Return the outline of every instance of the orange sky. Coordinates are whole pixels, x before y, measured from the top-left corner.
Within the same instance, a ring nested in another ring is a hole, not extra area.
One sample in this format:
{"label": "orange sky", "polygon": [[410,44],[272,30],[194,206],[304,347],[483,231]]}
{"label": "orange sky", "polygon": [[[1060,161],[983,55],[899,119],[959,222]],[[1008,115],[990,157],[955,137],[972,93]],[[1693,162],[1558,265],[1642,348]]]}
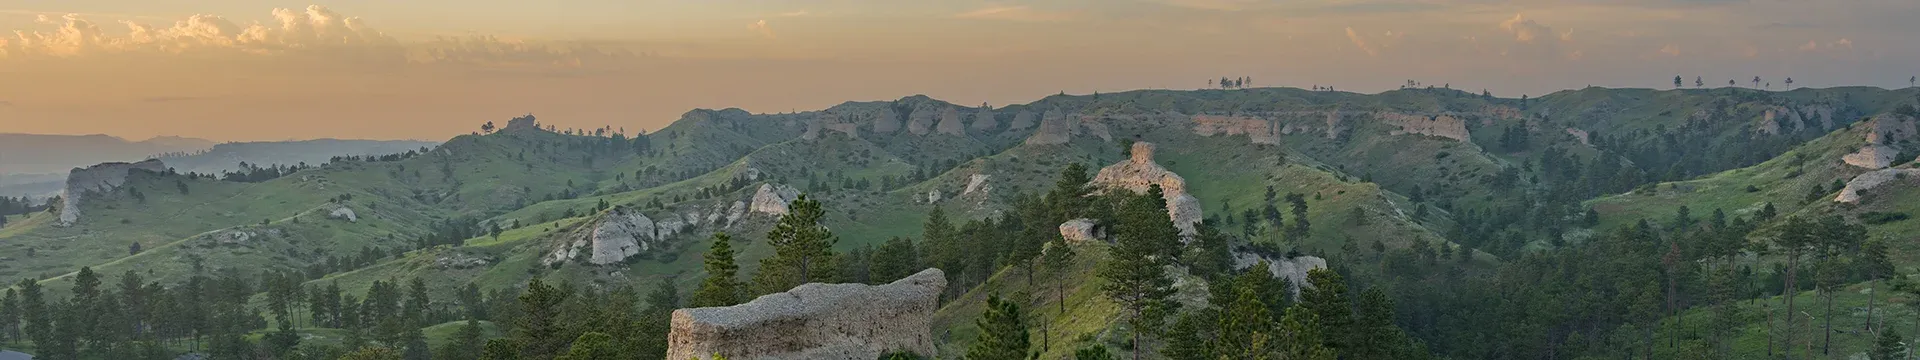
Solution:
{"label": "orange sky", "polygon": [[183,135],[226,141],[329,137],[441,139],[528,112],[561,127],[659,128],[691,108],[739,107],[756,112],[820,109],[847,100],[887,100],[920,93],[961,104],[1026,102],[1050,94],[1154,88],[1195,89],[1220,76],[1252,76],[1256,86],[1330,86],[1368,93],[1393,88],[1407,80],[1514,97],[1582,86],[1669,87],[1674,74],[1722,85],[1730,78],[1796,79],[1795,86],[1903,86],[1920,71],[1919,2],[1884,0],[1819,1],[1727,0],[1516,1],[1428,0],[1239,0],[928,2],[837,0],[687,2],[643,0],[544,3],[432,0],[402,2],[358,0],[321,4],[227,0],[26,0],[0,6],[0,47],[0,132],[116,135],[136,139],[159,135]]}

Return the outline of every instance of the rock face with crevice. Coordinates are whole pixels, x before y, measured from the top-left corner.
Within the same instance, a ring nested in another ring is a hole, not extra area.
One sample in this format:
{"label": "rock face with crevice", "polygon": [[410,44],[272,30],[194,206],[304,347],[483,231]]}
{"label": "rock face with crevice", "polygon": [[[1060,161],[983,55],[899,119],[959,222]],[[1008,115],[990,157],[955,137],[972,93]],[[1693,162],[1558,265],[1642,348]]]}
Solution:
{"label": "rock face with crevice", "polygon": [[942,270],[932,268],[886,285],[809,283],[785,292],[765,295],[744,304],[734,306],[681,309],[672,312],[666,359],[706,359],[718,355],[737,360],[832,359],[869,360],[894,351],[906,351],[937,358],[931,323],[934,313],[938,308],[938,295],[948,286]]}
{"label": "rock face with crevice", "polygon": [[57,226],[72,226],[82,219],[82,204],[87,198],[113,192],[125,183],[129,172],[137,170],[159,173],[167,171],[166,165],[156,158],[135,163],[113,162],[99,164],[84,168],[71,169],[62,192],[62,201]]}
{"label": "rock face with crevice", "polygon": [[1082,218],[1080,219],[1073,219],[1059,225],[1059,231],[1063,239],[1070,244],[1078,244],[1097,240],[1101,237],[1096,222],[1091,219]]}
{"label": "rock face with crevice", "polygon": [[635,209],[617,207],[585,227],[571,234],[566,242],[542,259],[543,264],[555,264],[579,257],[585,252],[587,262],[594,265],[606,265],[620,263],[630,257],[659,246],[662,240],[674,234],[675,229],[672,225],[662,226],[664,222],[657,223],[651,218]]}
{"label": "rock face with crevice", "polygon": [[1190,236],[1195,234],[1195,224],[1202,220],[1202,210],[1198,200],[1186,192],[1184,178],[1162,167],[1153,161],[1155,145],[1147,142],[1136,142],[1131,146],[1129,159],[1101,169],[1091,182],[1096,188],[1115,189],[1123,189],[1144,194],[1152,185],[1159,185],[1167,204],[1169,214],[1175,226],[1179,228],[1182,235]]}
{"label": "rock face with crevice", "polygon": [[1842,160],[1849,165],[1869,169],[1880,169],[1885,168],[1899,161],[1912,159],[1898,159],[1901,149],[1899,143],[1916,138],[1916,125],[1913,119],[1898,115],[1884,114],[1873,118],[1865,125],[1869,131],[1865,136],[1866,145],[1854,152],[1842,156]]}

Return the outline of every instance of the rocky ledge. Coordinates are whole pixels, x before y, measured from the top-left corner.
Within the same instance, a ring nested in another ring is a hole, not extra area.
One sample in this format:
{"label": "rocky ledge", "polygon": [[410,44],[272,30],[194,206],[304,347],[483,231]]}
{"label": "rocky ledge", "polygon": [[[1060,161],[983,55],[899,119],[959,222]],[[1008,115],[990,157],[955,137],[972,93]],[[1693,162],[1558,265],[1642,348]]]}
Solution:
{"label": "rocky ledge", "polygon": [[931,320],[938,307],[938,296],[947,286],[943,271],[931,268],[886,285],[809,283],[785,292],[765,295],[745,304],[727,307],[680,309],[672,314],[667,359],[705,359],[719,354],[735,360],[780,359],[874,359],[885,353],[903,350],[934,357],[934,340],[931,334]]}

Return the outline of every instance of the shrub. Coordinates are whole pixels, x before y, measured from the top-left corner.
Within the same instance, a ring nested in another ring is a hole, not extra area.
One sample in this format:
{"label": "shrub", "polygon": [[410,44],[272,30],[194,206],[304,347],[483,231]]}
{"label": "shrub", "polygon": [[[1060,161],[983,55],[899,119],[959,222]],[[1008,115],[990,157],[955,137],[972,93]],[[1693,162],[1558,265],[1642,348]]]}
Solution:
{"label": "shrub", "polygon": [[1906,220],[1909,218],[1909,214],[1902,212],[1889,212],[1869,211],[1859,215],[1859,219],[1864,223],[1872,225],[1877,225]]}

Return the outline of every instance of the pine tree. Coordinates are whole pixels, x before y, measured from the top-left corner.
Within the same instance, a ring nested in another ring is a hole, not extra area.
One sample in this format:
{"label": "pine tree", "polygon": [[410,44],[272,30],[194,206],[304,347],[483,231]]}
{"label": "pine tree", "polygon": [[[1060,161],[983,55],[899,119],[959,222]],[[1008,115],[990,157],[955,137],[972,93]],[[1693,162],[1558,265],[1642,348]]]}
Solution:
{"label": "pine tree", "polygon": [[[562,304],[572,295],[570,291],[547,285],[537,278],[530,281],[526,289],[519,298],[523,314],[517,319],[514,336],[515,342],[519,344],[521,358],[533,359],[548,359],[558,355],[571,339],[559,337],[566,324],[558,323],[556,318]],[[493,351],[494,344],[488,343],[489,353]]]}
{"label": "pine tree", "polygon": [[1293,360],[1332,360],[1336,358],[1335,349],[1327,347],[1319,330],[1324,328],[1318,321],[1313,311],[1302,305],[1296,305],[1287,309],[1279,322],[1275,337],[1282,339],[1276,347],[1279,354],[1275,358]]}
{"label": "pine tree", "polygon": [[1863,325],[1864,329],[1869,331],[1877,329],[1874,316],[1875,312],[1875,301],[1878,297],[1877,287],[1881,278],[1887,275],[1896,273],[1897,269],[1890,260],[1889,247],[1883,240],[1873,239],[1865,242],[1861,247],[1857,262],[1861,271],[1865,273],[1870,285],[1868,306],[1866,316],[1866,320]]}
{"label": "pine tree", "polygon": [[756,275],[756,281],[764,292],[779,292],[801,284],[829,280],[833,278],[828,262],[833,255],[831,248],[837,240],[822,222],[826,213],[820,202],[803,194],[789,204],[789,213],[781,217],[766,237],[775,250],[774,256],[762,260],[761,270]]}
{"label": "pine tree", "polygon": [[482,358],[485,343],[484,332],[479,320],[469,317],[458,331],[452,341],[445,344],[433,354],[439,359],[450,360],[466,360]]}
{"label": "pine tree", "polygon": [[918,252],[914,243],[911,239],[900,237],[893,237],[876,249],[872,256],[872,263],[870,281],[875,284],[888,283],[912,275],[920,266],[918,262]]}
{"label": "pine tree", "polygon": [[479,358],[483,360],[518,360],[523,359],[522,352],[523,347],[521,343],[513,339],[490,339],[486,343],[480,357]]}
{"label": "pine tree", "polygon": [[712,235],[712,247],[705,257],[705,270],[707,277],[691,299],[691,306],[698,307],[731,306],[739,303],[740,291],[737,278],[738,267],[735,262],[735,256],[730,244],[730,236],[723,232]]}
{"label": "pine tree", "polygon": [[966,358],[970,360],[998,360],[1003,359],[1014,360],[1026,358],[1031,347],[1029,340],[1030,335],[1017,304],[1001,299],[998,294],[990,294],[987,303],[987,309],[976,322],[981,337],[967,350]]}
{"label": "pine tree", "polygon": [[1096,344],[1089,347],[1079,349],[1074,352],[1074,360],[1114,360],[1113,355],[1102,345]]}
{"label": "pine tree", "polygon": [[586,332],[573,342],[568,352],[564,355],[554,358],[558,360],[613,360],[626,358],[613,344],[612,336],[598,332]]}
{"label": "pine tree", "polygon": [[16,343],[20,340],[19,325],[21,316],[20,309],[20,302],[17,291],[11,288],[6,288],[3,297],[0,297],[0,343]]}
{"label": "pine tree", "polygon": [[[1140,340],[1141,334],[1153,332],[1179,304],[1168,299],[1174,292],[1172,281],[1165,273],[1168,250],[1178,243],[1177,233],[1166,214],[1159,186],[1153,185],[1147,195],[1135,195],[1128,199],[1115,230],[1118,242],[1112,249],[1107,266],[1100,271],[1100,275],[1109,281],[1101,287],[1103,292],[1123,309],[1133,336],[1133,343],[1144,345]],[[1134,359],[1140,358],[1145,346],[1134,346]]]}
{"label": "pine tree", "polygon": [[1308,281],[1310,285],[1301,291],[1300,299],[1301,305],[1312,312],[1321,329],[1325,329],[1324,340],[1326,347],[1338,352],[1346,352],[1355,345],[1359,334],[1355,332],[1351,305],[1348,299],[1345,282],[1339,274],[1327,269],[1315,269],[1308,272]]}
{"label": "pine tree", "polygon": [[1903,354],[1907,348],[1898,332],[1890,329],[1880,332],[1874,347],[1869,353],[1869,359],[1874,360],[1891,360],[1902,359],[1901,354]]}
{"label": "pine tree", "polygon": [[1251,359],[1268,357],[1281,340],[1275,338],[1273,319],[1266,304],[1255,289],[1242,287],[1237,289],[1237,296],[1231,303],[1220,320],[1218,340],[1212,352],[1214,356],[1232,359]]}

